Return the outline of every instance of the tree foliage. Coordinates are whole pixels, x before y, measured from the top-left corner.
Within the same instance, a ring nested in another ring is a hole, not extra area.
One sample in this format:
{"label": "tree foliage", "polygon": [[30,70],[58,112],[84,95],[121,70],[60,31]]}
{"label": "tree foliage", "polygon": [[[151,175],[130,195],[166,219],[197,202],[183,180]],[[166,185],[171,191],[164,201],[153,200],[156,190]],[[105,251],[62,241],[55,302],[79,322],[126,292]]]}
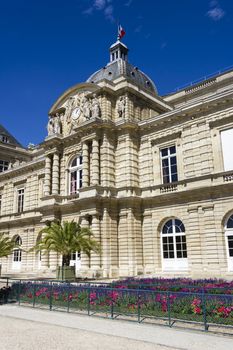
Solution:
{"label": "tree foliage", "polygon": [[62,223],[58,222],[54,222],[48,223],[46,227],[41,230],[42,237],[40,241],[38,241],[34,248],[36,251],[47,252],[53,251],[61,255],[62,255],[62,266],[67,265],[68,267],[72,253],[77,251],[85,253],[89,258],[92,251],[99,253],[100,249],[99,243],[95,240],[92,233],[89,228],[83,228],[77,223],[73,221],[69,222],[65,221]]}
{"label": "tree foliage", "polygon": [[13,250],[15,247],[15,241],[10,238],[9,237],[9,236],[4,233],[0,233],[0,258],[5,257],[6,257],[11,254]]}

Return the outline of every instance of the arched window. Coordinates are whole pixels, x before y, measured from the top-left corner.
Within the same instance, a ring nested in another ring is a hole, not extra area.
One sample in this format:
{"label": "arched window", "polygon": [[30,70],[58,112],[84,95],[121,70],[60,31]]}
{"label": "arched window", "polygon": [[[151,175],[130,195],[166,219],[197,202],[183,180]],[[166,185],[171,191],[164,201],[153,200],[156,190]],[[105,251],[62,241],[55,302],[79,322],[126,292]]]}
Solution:
{"label": "arched window", "polygon": [[15,238],[15,244],[16,246],[13,251],[13,269],[19,269],[21,265],[22,256],[22,252],[21,248],[20,248],[22,244],[22,240],[20,236],[18,234]]}
{"label": "arched window", "polygon": [[233,271],[233,215],[231,215],[228,219],[226,223],[225,230],[226,243],[228,262],[228,269],[229,271]]}
{"label": "arched window", "polygon": [[78,191],[82,186],[82,156],[78,156],[73,159],[70,165],[69,172],[69,194],[74,194],[78,193]]}
{"label": "arched window", "polygon": [[163,270],[184,270],[188,268],[187,251],[186,239],[185,232],[185,228],[182,222],[178,219],[169,219],[164,225],[162,229],[161,236],[162,261]]}

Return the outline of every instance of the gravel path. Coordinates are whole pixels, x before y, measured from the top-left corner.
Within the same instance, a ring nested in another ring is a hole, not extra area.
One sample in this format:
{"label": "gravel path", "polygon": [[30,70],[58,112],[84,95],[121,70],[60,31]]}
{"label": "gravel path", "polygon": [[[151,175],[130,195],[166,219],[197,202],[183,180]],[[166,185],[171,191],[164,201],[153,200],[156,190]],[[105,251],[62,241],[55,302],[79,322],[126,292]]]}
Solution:
{"label": "gravel path", "polygon": [[8,304],[0,306],[0,350],[71,350],[75,349],[82,350],[122,350],[184,350],[221,350],[232,349],[233,340],[233,336],[221,336],[209,333],[185,329],[170,328],[163,326],[154,325],[143,323],[140,324],[128,321],[106,319],[92,316],[73,314],[65,312],[51,311]]}
{"label": "gravel path", "polygon": [[143,342],[120,337],[105,335],[92,332],[52,325],[31,321],[22,320],[0,316],[0,350],[71,350],[75,349],[82,350],[105,350],[103,349],[113,350],[170,350],[175,348],[161,346],[150,343]]}

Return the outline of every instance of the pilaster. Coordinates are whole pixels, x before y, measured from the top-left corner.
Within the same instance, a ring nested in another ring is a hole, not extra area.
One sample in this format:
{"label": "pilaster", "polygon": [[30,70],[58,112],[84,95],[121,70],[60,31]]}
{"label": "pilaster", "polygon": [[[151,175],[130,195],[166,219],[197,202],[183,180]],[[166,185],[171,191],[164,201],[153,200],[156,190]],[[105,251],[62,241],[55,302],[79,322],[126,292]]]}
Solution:
{"label": "pilaster", "polygon": [[52,176],[52,194],[58,194],[59,192],[59,155],[58,153],[54,153],[53,158]]}
{"label": "pilaster", "polygon": [[51,194],[51,157],[48,155],[47,154],[45,161],[45,173],[44,190],[44,195],[47,196]]}
{"label": "pilaster", "polygon": [[[100,219],[98,214],[92,216],[92,223],[91,230],[93,234],[94,237],[93,237],[101,246],[101,238],[100,223]],[[91,270],[94,270],[95,276],[99,271],[100,273],[101,265],[101,252],[98,254],[93,252],[92,254],[91,252]]]}
{"label": "pilaster", "polygon": [[99,142],[97,139],[93,139],[92,144],[92,167],[91,165],[92,171],[92,184],[94,185],[98,185],[99,183],[100,168],[99,159]]}
{"label": "pilaster", "polygon": [[85,187],[89,186],[89,176],[90,178],[89,169],[89,146],[87,141],[84,141],[82,147],[83,166],[83,171],[82,186]]}

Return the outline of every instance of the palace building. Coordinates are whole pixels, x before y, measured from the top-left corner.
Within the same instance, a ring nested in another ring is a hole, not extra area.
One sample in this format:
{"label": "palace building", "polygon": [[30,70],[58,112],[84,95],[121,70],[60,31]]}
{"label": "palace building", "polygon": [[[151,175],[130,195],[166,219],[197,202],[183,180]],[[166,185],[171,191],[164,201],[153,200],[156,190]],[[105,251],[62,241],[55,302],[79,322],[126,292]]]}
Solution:
{"label": "palace building", "polygon": [[55,102],[49,112],[48,135],[40,145],[24,148],[4,127],[0,125],[0,231],[9,234],[18,244],[10,257],[0,259],[2,275],[16,277],[55,277],[56,266],[62,261],[56,253],[42,254],[27,251],[41,238],[40,231],[48,220],[77,221],[84,227],[90,227],[95,237],[101,243],[101,254],[92,253],[90,258],[81,253],[73,253],[70,264],[76,266],[76,275],[82,277],[115,277],[151,274],[155,276],[187,276],[195,278],[214,277],[233,278],[233,69],[165,96],[160,96],[153,81],[137,67],[128,62],[128,48],[119,40],[110,47],[110,62],[89,77],[86,82],[75,85],[63,93]]}

